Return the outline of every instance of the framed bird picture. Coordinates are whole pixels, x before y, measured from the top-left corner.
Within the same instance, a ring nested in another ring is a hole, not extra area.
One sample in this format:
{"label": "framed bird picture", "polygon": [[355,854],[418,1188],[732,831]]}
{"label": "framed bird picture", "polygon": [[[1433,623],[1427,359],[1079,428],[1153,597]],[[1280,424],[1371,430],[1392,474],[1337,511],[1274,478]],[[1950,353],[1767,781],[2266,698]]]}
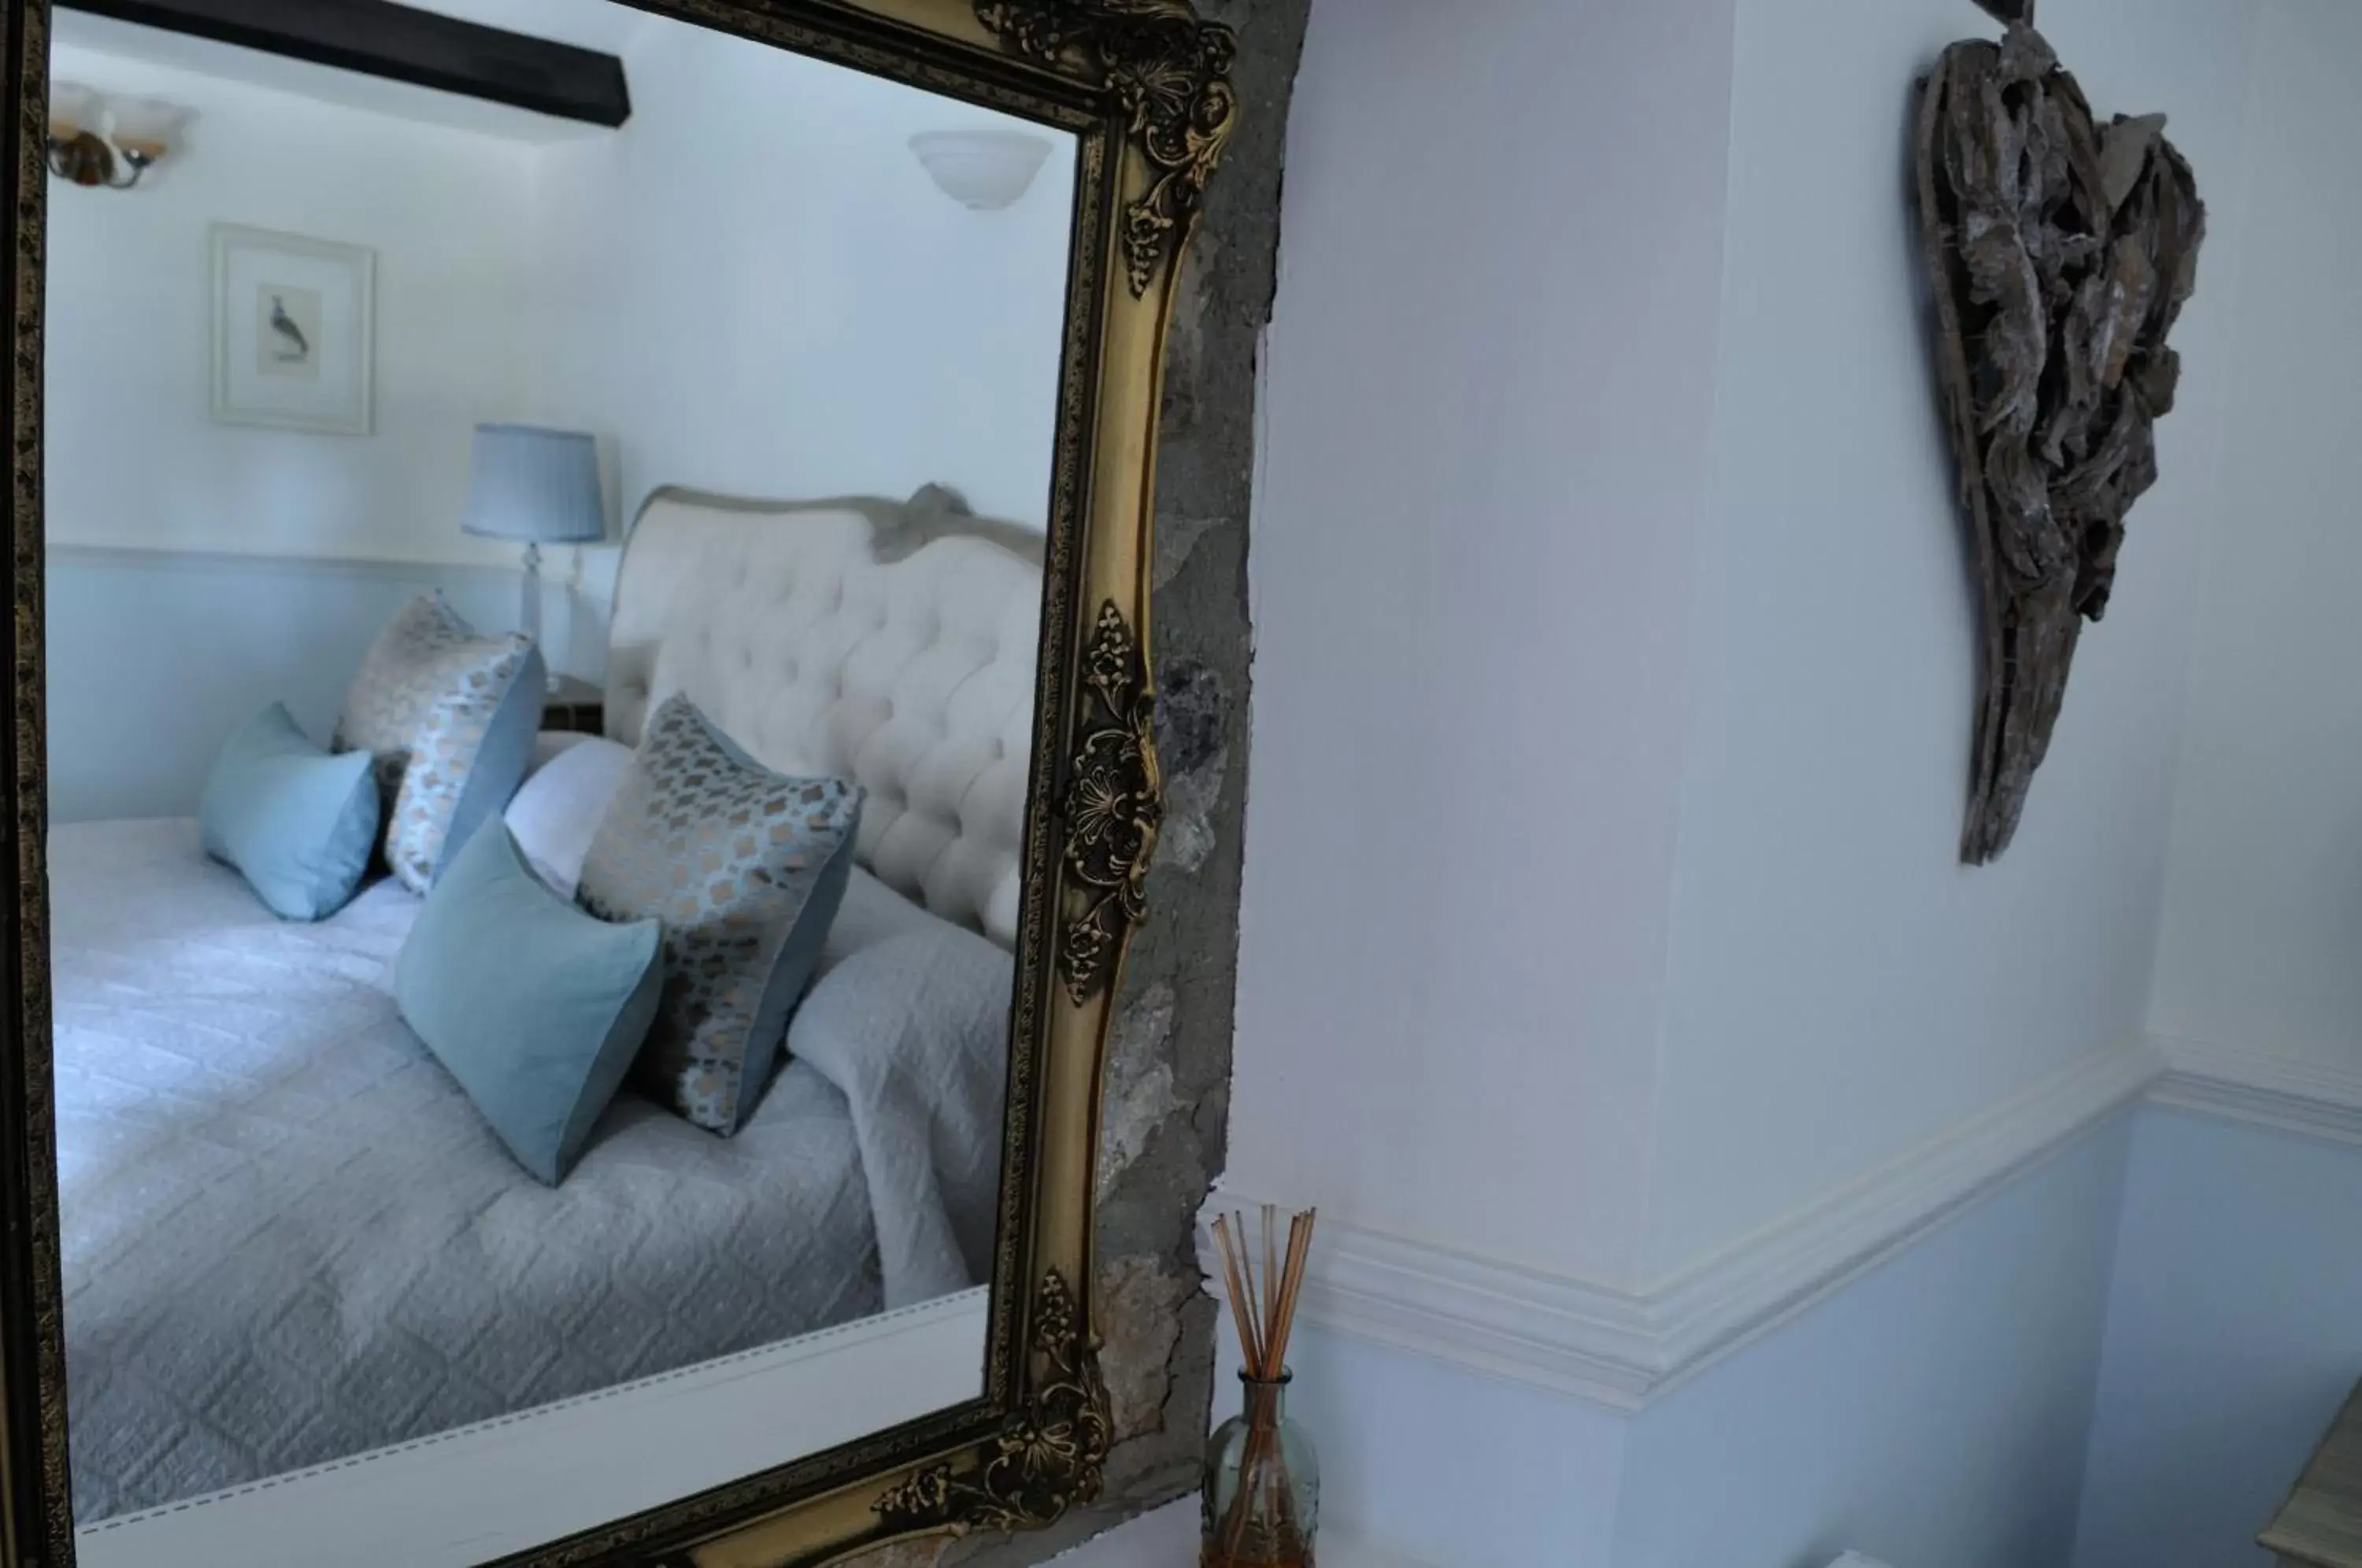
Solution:
{"label": "framed bird picture", "polygon": [[370,248],[218,223],[210,229],[214,291],[212,412],[216,422],[365,436],[373,431],[374,252]]}

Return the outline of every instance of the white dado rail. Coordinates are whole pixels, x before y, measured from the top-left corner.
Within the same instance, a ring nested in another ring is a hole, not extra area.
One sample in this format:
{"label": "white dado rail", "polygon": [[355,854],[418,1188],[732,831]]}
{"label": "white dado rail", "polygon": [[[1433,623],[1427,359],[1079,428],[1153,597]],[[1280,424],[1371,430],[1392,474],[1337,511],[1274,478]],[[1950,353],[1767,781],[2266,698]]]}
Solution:
{"label": "white dado rail", "polygon": [[[2138,1038],[2099,1053],[1818,1199],[1670,1280],[1637,1291],[1503,1264],[1352,1224],[1324,1211],[1302,1301],[1302,1323],[1627,1411],[1639,1408],[1697,1371],[1846,1285],[2136,1099],[2362,1144],[2362,1075],[2173,1041]],[[1207,1202],[1204,1217],[1304,1195],[1253,1193],[1224,1181]],[[1209,1237],[1200,1224],[1200,1261],[1209,1278],[1220,1277]]]}
{"label": "white dado rail", "polygon": [[2169,1069],[2151,1096],[2159,1103],[2339,1142],[2362,1144],[2362,1073],[2260,1052],[2233,1049],[2187,1040],[2158,1038],[2157,1042]]}

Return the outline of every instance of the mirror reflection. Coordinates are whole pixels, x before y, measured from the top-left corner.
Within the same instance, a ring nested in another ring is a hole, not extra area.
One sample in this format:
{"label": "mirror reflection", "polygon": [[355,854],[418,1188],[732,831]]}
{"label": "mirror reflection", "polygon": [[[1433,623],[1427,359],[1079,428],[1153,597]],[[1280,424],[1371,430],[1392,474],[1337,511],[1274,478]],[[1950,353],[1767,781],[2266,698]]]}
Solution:
{"label": "mirror reflection", "polygon": [[[56,17],[47,329],[47,596],[57,1123],[74,1507],[89,1561],[184,1562],[302,1537],[304,1499],[397,1533],[388,1562],[480,1562],[977,1396],[994,1226],[1076,156],[1068,135],[603,0],[443,0],[432,8],[548,50],[551,101],[531,109],[62,9]],[[487,1443],[546,1452],[571,1481],[536,1498],[469,1499],[463,1479]]]}

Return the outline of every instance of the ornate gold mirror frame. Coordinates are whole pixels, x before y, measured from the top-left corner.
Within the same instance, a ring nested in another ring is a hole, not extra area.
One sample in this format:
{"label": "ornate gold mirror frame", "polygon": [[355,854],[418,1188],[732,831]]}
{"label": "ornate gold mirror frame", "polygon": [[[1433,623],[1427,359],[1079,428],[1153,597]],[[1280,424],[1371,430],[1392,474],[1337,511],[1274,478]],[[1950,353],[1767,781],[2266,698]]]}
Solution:
{"label": "ornate gold mirror frame", "polygon": [[[1142,890],[1163,812],[1146,656],[1153,457],[1175,275],[1235,116],[1231,32],[1198,19],[1187,0],[631,0],[627,3],[1060,127],[1077,137],[1076,201],[1045,582],[1035,762],[1031,784],[999,1235],[982,1397],[831,1451],[502,1561],[502,1568],[600,1562],[726,1568],[830,1562],[904,1538],[1041,1528],[1097,1494],[1111,1430],[1092,1324],[1093,1186],[1103,1055],[1113,995],[1132,933],[1146,913]],[[5,436],[10,469],[13,723],[0,735],[10,800],[6,869],[14,894],[0,905],[0,1568],[61,1568],[72,1562],[48,981],[41,395],[48,0],[3,0],[6,168],[13,174]]]}

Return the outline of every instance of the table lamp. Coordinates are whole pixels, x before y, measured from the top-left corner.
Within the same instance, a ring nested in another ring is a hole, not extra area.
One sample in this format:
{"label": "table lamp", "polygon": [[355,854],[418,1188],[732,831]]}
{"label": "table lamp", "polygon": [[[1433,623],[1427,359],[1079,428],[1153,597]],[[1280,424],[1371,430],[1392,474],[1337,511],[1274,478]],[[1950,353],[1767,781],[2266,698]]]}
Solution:
{"label": "table lamp", "polygon": [[470,491],[463,530],[472,536],[525,542],[520,628],[539,646],[542,635],[540,548],[543,544],[597,542],[605,536],[605,516],[593,436],[515,424],[484,424],[475,427]]}

